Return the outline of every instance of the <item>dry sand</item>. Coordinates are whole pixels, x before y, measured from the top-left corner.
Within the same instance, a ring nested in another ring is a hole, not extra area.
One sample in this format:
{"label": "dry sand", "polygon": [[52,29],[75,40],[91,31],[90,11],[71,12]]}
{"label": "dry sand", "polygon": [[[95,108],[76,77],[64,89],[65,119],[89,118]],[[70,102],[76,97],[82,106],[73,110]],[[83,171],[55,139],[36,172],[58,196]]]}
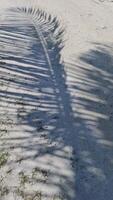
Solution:
{"label": "dry sand", "polygon": [[0,185],[0,200],[105,200],[113,200],[113,84],[113,21],[113,2],[109,0],[35,0],[0,0],[0,113]]}

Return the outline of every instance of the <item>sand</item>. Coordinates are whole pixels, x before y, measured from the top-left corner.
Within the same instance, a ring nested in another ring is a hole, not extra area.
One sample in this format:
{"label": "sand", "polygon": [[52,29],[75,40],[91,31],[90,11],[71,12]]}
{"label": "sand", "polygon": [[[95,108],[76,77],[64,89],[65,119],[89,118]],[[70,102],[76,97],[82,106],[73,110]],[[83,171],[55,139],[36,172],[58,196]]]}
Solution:
{"label": "sand", "polygon": [[0,114],[0,200],[105,200],[113,200],[113,98],[113,45],[112,41],[113,29],[113,2],[110,0],[56,0],[34,0],[0,0]]}

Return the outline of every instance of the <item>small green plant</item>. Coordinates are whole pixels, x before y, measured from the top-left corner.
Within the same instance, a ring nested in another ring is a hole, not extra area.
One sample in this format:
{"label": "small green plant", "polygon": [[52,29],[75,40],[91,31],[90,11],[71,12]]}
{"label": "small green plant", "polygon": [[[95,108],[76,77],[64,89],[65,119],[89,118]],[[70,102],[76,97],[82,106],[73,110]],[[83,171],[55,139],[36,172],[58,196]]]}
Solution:
{"label": "small green plant", "polygon": [[0,152],[0,169],[2,167],[7,163],[9,155],[8,152]]}
{"label": "small green plant", "polygon": [[[42,200],[42,193],[40,192],[36,192],[33,198],[33,200]],[[27,199],[26,198],[26,200],[27,200]]]}
{"label": "small green plant", "polygon": [[21,186],[25,186],[26,183],[29,183],[30,179],[29,181],[29,177],[30,176],[26,175],[23,171],[19,173],[20,184]]}
{"label": "small green plant", "polygon": [[35,192],[32,194],[28,194],[27,196],[27,193],[24,197],[24,200],[42,200],[42,196],[41,192]]}
{"label": "small green plant", "polygon": [[4,85],[4,83],[2,82],[0,82],[0,86],[3,87]]}
{"label": "small green plant", "polygon": [[40,182],[46,182],[48,178],[49,172],[47,170],[38,168],[39,167],[37,167],[33,169],[32,172],[32,179],[37,181]]}
{"label": "small green plant", "polygon": [[2,137],[8,132],[7,129],[1,129],[0,132],[0,137]]}
{"label": "small green plant", "polygon": [[9,191],[8,187],[4,186],[0,186],[0,197],[2,197],[8,195]]}
{"label": "small green plant", "polygon": [[18,187],[17,189],[16,187],[15,194],[17,195],[23,198],[24,198],[24,190],[23,190]]}
{"label": "small green plant", "polygon": [[64,200],[63,197],[62,197],[59,195],[55,195],[53,198],[53,200]]}
{"label": "small green plant", "polygon": [[24,192],[26,191],[19,188],[17,188],[15,192],[17,195],[23,198],[23,200],[42,200],[42,196],[41,192],[37,191],[32,192],[31,194],[26,192]]}
{"label": "small green plant", "polygon": [[5,196],[9,193],[9,188],[5,185],[4,178],[2,175],[0,178],[0,199]]}

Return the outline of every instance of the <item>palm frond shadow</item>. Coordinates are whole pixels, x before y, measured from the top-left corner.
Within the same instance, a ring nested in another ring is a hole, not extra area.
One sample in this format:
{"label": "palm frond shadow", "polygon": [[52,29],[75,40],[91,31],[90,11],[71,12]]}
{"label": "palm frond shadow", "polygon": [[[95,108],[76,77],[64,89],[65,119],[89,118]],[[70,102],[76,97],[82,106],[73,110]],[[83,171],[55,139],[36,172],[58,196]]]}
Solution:
{"label": "palm frond shadow", "polygon": [[[71,151],[70,142],[68,141],[70,132],[73,128],[72,119],[72,114],[70,98],[67,90],[66,81],[66,76],[63,64],[61,62],[60,53],[63,47],[63,37],[64,31],[56,17],[54,18],[41,10],[30,8],[14,8],[7,12],[6,20],[0,26],[0,85],[1,89],[0,93],[1,115],[1,134],[5,129],[7,134],[1,136],[1,147],[9,151],[13,152],[14,162],[9,162],[9,166],[13,165],[15,169],[20,163],[25,170],[27,168],[32,169],[37,167],[52,171],[47,184],[45,182],[42,186],[41,180],[38,188],[42,191],[44,186],[47,190],[43,192],[43,195],[48,195],[49,199],[57,193],[60,195],[59,199],[65,198],[68,199],[72,199],[74,195],[73,192],[73,183],[74,175],[71,168],[70,169],[67,163],[71,163]],[[19,173],[18,169],[16,173]]]}
{"label": "palm frond shadow", "polygon": [[73,140],[73,147],[76,143],[76,157],[78,158],[76,161],[76,183],[77,187],[76,198],[81,200],[92,199],[112,199],[111,195],[113,186],[113,179],[111,175],[113,166],[113,49],[112,45],[106,45],[98,43],[93,43],[94,47],[87,52],[80,55],[78,63],[73,60],[72,63],[68,63],[69,69],[69,76],[71,76],[71,79],[70,83],[72,92],[75,96],[72,100],[74,106],[75,104],[75,132],[76,136]]}

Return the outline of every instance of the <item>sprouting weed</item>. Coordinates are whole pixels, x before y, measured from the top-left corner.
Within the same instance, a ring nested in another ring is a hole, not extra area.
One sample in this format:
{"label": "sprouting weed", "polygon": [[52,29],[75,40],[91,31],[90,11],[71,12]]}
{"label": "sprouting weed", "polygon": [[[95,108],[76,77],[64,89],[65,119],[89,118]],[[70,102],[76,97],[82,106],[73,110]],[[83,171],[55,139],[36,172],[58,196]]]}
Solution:
{"label": "sprouting weed", "polygon": [[4,166],[7,162],[8,161],[9,153],[7,152],[0,152],[0,168]]}
{"label": "sprouting weed", "polygon": [[20,185],[23,186],[27,183],[29,183],[29,177],[30,176],[26,175],[23,171],[19,173]]}

